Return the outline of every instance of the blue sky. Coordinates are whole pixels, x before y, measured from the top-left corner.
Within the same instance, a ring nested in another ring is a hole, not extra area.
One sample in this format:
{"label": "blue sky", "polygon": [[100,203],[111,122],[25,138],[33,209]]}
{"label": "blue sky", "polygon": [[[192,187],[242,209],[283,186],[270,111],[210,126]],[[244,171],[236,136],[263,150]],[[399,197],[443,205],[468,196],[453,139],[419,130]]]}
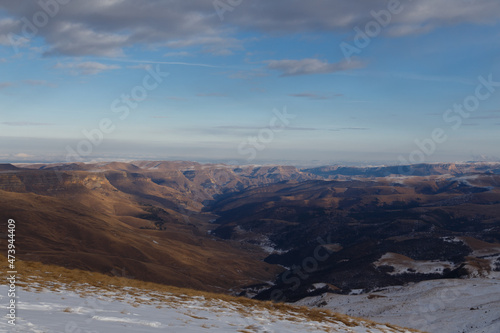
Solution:
{"label": "blue sky", "polygon": [[[279,162],[296,164],[356,162],[383,163],[483,160],[497,160],[500,126],[500,39],[500,4],[497,0],[345,1],[283,1],[218,0],[214,1],[43,0],[39,2],[0,1],[0,160],[11,162],[34,161],[85,161],[99,159],[181,159],[243,163]],[[470,101],[469,111],[457,114],[453,107]],[[125,117],[116,107],[134,104]],[[153,81],[152,72],[162,72],[160,81]],[[435,129],[442,130],[441,140],[432,137]],[[106,132],[99,126],[103,120],[108,124]],[[155,88],[145,90],[144,79]],[[275,118],[286,113],[285,121]],[[478,90],[484,98],[475,97]],[[346,53],[346,47],[356,52]]]}

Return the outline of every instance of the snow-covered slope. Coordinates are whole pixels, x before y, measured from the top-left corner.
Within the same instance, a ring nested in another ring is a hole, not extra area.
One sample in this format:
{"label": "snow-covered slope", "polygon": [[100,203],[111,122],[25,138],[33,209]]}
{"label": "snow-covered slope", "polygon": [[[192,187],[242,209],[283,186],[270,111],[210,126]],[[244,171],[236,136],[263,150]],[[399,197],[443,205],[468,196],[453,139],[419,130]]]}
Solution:
{"label": "snow-covered slope", "polygon": [[[77,288],[59,285],[51,290],[32,284],[30,290],[22,289],[18,291],[18,314],[16,326],[9,326],[5,317],[0,323],[0,332],[44,333],[55,332],[75,333],[172,332],[198,333],[207,331],[220,332],[349,332],[358,333],[399,332],[411,331],[338,315],[315,315],[307,310],[265,303],[261,306],[250,300],[232,301],[204,297],[138,289],[129,287],[104,290],[87,285],[81,285]],[[7,287],[0,286],[0,303],[7,304]]]}
{"label": "snow-covered slope", "polygon": [[391,287],[370,294],[358,295],[346,295],[326,294],[322,296],[306,298],[297,303],[301,305],[318,306],[354,316],[358,316],[381,322],[387,322],[433,333],[500,333],[500,281],[496,279],[461,279],[447,280],[443,279],[426,281],[406,286]]}

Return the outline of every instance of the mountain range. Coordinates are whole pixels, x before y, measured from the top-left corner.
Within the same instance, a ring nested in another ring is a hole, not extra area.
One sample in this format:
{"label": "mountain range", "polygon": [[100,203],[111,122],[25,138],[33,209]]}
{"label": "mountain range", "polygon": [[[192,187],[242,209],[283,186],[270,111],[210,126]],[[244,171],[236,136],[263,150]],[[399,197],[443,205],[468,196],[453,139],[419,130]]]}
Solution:
{"label": "mountain range", "polygon": [[[55,164],[0,164],[0,221],[5,231],[8,218],[16,221],[17,254],[22,259],[180,287],[251,297],[261,300],[294,302],[327,294],[347,295],[368,293],[388,287],[441,279],[500,278],[500,163],[442,163],[401,166],[350,167],[338,166],[299,169],[293,166],[265,165],[239,166],[178,161],[132,161],[126,162]],[[7,235],[3,232],[0,239],[4,244]]]}

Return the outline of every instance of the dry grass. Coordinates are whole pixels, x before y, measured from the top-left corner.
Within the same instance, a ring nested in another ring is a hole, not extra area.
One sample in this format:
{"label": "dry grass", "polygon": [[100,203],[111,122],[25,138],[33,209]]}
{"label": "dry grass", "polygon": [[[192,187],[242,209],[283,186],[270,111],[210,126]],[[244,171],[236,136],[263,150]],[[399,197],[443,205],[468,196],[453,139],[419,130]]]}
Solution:
{"label": "dry grass", "polygon": [[[281,271],[280,267],[262,262],[264,251],[259,252],[244,250],[239,244],[215,241],[204,232],[184,223],[176,223],[177,217],[165,218],[169,230],[139,230],[125,223],[131,219],[138,223],[141,219],[131,216],[120,215],[145,213],[143,196],[129,196],[108,184],[95,191],[84,186],[86,173],[71,172],[65,175],[78,184],[64,184],[56,191],[51,188],[57,185],[57,179],[52,183],[42,183],[36,194],[0,191],[0,224],[7,230],[6,221],[13,216],[21,226],[16,231],[16,241],[23,246],[17,250],[18,259],[42,262],[62,266],[133,278],[140,280],[214,292],[223,292],[270,280]],[[144,189],[144,197],[165,197],[157,193],[158,186],[151,182],[150,187]],[[200,213],[189,217],[196,226],[199,216],[206,216]],[[151,202],[153,206],[170,211],[160,203]],[[6,248],[6,239],[0,239],[0,245]],[[32,180],[25,177],[28,186]],[[145,225],[151,221],[142,220]]]}
{"label": "dry grass", "polygon": [[[359,326],[361,322],[365,327],[376,327],[378,324],[368,320],[335,313],[328,310],[294,306],[288,304],[258,301],[242,297],[238,297],[169,286],[120,277],[113,277],[98,273],[74,269],[68,269],[58,266],[26,261],[17,261],[16,266],[18,273],[18,279],[17,284],[27,290],[36,291],[50,290],[54,291],[65,290],[79,293],[82,297],[89,296],[96,296],[96,290],[103,297],[112,297],[116,300],[128,301],[131,305],[138,306],[142,304],[153,304],[157,303],[167,306],[172,299],[187,300],[195,298],[204,301],[207,305],[220,303],[222,301],[235,308],[244,316],[249,316],[256,311],[265,311],[279,319],[316,321],[326,323],[342,323],[350,327]],[[395,326],[390,326],[396,332],[403,332],[404,330]],[[144,290],[148,290],[148,298],[144,298]],[[72,312],[71,308],[65,308],[63,312]],[[0,277],[4,278],[6,273],[0,271]],[[190,315],[195,319],[204,319],[206,318]],[[407,329],[408,332],[420,332],[416,330]],[[5,263],[7,258],[0,256]]]}

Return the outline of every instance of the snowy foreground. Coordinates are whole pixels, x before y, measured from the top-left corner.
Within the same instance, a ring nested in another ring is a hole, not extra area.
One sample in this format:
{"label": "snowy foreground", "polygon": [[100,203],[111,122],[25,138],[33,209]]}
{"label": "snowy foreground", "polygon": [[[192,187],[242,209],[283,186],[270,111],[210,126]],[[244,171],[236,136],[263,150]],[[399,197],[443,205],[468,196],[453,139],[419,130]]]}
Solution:
{"label": "snowy foreground", "polygon": [[[399,332],[410,332],[410,331],[341,316],[337,318],[333,317],[328,320],[309,317],[298,310],[274,309],[263,306],[257,306],[250,303],[217,299],[207,299],[202,296],[175,295],[167,292],[148,291],[131,288],[123,288],[118,291],[105,291],[87,285],[75,291],[69,290],[62,285],[51,291],[38,287],[39,291],[18,289],[18,313],[16,326],[9,326],[5,315],[0,325],[0,332],[43,332],[88,333],[139,332],[143,333],[154,332],[176,332],[196,333],[209,331],[220,332],[287,332],[354,332],[358,333]],[[0,303],[8,305],[7,286],[0,286]]]}
{"label": "snowy foreground", "polygon": [[386,322],[433,333],[500,333],[500,280],[494,279],[472,279],[458,280],[434,280],[422,282],[403,287],[391,287],[371,294],[355,295],[339,295],[331,294],[303,299],[298,304],[310,306],[317,306],[353,316],[358,316],[380,322]]}

